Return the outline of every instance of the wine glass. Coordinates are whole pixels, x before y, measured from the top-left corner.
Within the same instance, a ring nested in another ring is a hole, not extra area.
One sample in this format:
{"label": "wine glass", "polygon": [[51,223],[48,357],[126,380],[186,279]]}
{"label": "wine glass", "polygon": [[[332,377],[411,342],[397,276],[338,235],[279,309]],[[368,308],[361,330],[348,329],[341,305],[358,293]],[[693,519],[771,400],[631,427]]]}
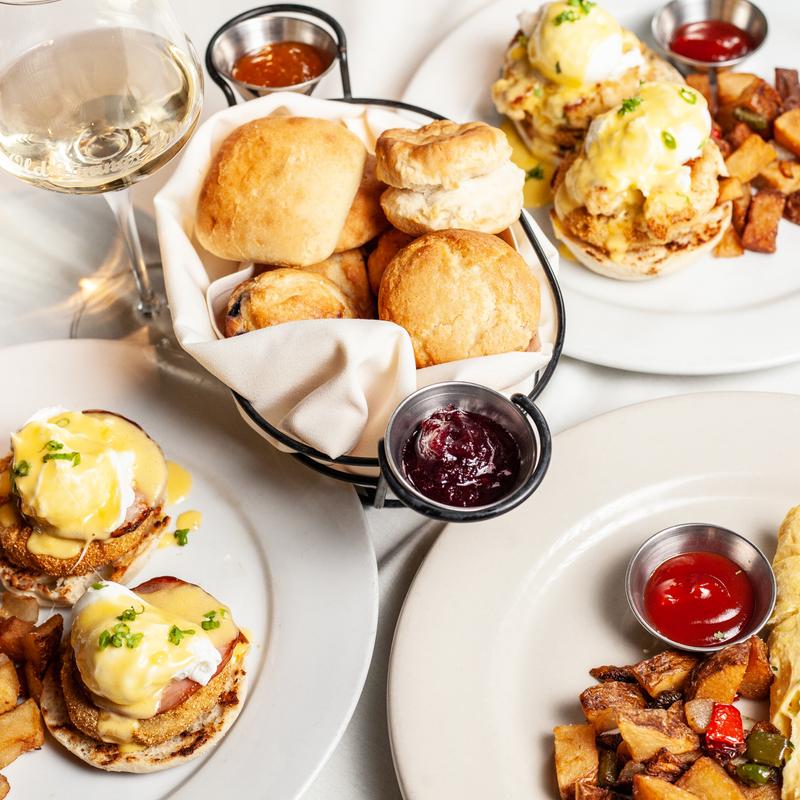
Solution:
{"label": "wine glass", "polygon": [[53,191],[75,194],[103,194],[116,217],[127,248],[138,295],[136,309],[146,321],[155,319],[165,304],[152,286],[137,230],[129,187],[164,165],[180,151],[197,125],[202,103],[203,81],[198,59],[190,40],[181,30],[167,0],[0,0],[0,28],[3,32],[3,47],[0,53],[0,168],[26,182]]}

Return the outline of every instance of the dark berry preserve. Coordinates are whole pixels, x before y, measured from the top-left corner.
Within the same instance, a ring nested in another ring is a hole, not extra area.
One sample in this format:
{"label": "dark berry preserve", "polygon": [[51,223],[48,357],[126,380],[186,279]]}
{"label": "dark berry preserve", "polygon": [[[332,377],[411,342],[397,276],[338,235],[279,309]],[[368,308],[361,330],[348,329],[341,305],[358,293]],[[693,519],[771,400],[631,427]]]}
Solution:
{"label": "dark berry preserve", "polygon": [[403,447],[402,464],[407,479],[420,493],[437,502],[454,507],[472,507],[488,505],[507,495],[517,483],[521,460],[519,447],[512,435],[500,424],[483,414],[462,410],[450,405],[435,411],[419,424]]}

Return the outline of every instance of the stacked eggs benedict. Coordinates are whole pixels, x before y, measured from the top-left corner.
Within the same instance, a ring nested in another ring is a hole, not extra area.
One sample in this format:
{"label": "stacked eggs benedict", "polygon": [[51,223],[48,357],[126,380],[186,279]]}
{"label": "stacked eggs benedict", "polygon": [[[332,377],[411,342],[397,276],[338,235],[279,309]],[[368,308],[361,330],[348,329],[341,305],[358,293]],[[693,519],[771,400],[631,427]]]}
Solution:
{"label": "stacked eggs benedict", "polygon": [[60,604],[72,604],[99,571],[118,580],[130,574],[143,556],[157,540],[167,521],[163,515],[168,469],[161,449],[139,426],[118,415],[101,411],[78,412],[61,409],[46,409],[36,414],[11,437],[11,454],[0,462],[0,577],[7,588]]}
{"label": "stacked eggs benedict", "polygon": [[512,120],[525,143],[538,158],[553,161],[573,151],[580,144],[592,119],[636,92],[641,81],[667,80],[682,82],[680,74],[651,51],[632,33],[623,29],[611,15],[591,0],[569,0],[544,4],[536,12],[520,14],[520,31],[507,50],[501,78],[492,86],[492,96],[497,110]]}
{"label": "stacked eggs benedict", "polygon": [[601,274],[622,279],[644,279],[674,271],[716,245],[730,222],[731,202],[718,204],[719,190],[718,178],[727,174],[722,156],[712,137],[712,122],[704,97],[687,86],[664,82],[642,84],[635,92],[592,122],[580,153],[563,162],[554,180],[555,202],[551,217],[556,234],[582,264]]}
{"label": "stacked eggs benedict", "polygon": [[64,650],[60,670],[54,666],[45,678],[41,704],[42,715],[53,736],[76,755],[94,766],[111,771],[143,772],[164,769],[197,756],[228,729],[240,711],[244,688],[243,662],[248,642],[234,622],[230,609],[199,587],[172,577],[155,578],[132,590],[112,582],[95,582],[76,604],[72,631]]}

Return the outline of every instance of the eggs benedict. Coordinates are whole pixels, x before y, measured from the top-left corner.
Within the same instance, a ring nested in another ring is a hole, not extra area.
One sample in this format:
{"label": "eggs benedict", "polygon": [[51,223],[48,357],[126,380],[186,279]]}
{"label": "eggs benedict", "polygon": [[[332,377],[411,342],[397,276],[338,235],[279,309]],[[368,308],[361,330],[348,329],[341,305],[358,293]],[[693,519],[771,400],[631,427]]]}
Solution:
{"label": "eggs benedict", "polygon": [[0,579],[9,590],[33,595],[44,602],[68,605],[76,600],[98,573],[118,581],[129,576],[156,542],[168,520],[163,513],[167,480],[167,466],[161,449],[138,425],[116,414],[103,411],[75,411],[55,408],[41,410],[11,435],[11,453],[0,461]]}
{"label": "eggs benedict", "polygon": [[683,83],[680,74],[646,47],[634,34],[622,28],[612,15],[590,0],[544,3],[537,11],[519,15],[520,30],[507,49],[501,78],[492,86],[492,97],[497,110],[511,119],[524,142],[537,157],[545,161],[556,161],[579,146],[592,119],[635,93],[641,81],[667,80]]}
{"label": "eggs benedict", "polygon": [[89,764],[110,771],[141,772],[164,769],[198,756],[222,736],[239,714],[244,696],[244,660],[248,641],[236,625],[230,609],[200,587],[173,577],[152,579],[132,590],[111,581],[95,582],[76,603],[72,628],[59,665],[52,668],[45,677],[41,703],[42,716],[51,733],[59,742]]}
{"label": "eggs benedict", "polygon": [[579,262],[602,275],[629,280],[652,278],[678,269],[717,244],[731,220],[731,202],[719,203],[719,178],[727,174],[725,164],[712,135],[712,121],[703,95],[687,86],[664,82],[642,84],[635,92],[592,122],[580,152],[561,164],[554,181],[555,199],[551,217],[555,232]]}

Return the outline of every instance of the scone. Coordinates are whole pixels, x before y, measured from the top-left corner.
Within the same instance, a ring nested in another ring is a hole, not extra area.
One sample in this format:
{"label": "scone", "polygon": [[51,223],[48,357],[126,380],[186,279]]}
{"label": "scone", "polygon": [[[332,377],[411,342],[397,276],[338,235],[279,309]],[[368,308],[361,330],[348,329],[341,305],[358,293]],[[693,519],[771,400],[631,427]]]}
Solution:
{"label": "scone", "polygon": [[368,258],[368,270],[369,284],[372,291],[376,296],[378,295],[382,278],[387,266],[397,253],[415,238],[411,235],[397,229],[392,228],[380,236],[376,246]]}
{"label": "scone", "polygon": [[358,317],[367,319],[375,317],[373,300],[370,290],[364,256],[360,249],[356,248],[342,253],[336,253],[322,262],[302,268],[305,272],[311,272],[324,277],[336,285],[349,300]]}
{"label": "scone", "polygon": [[540,316],[540,296],[538,283],[530,267],[518,253],[496,236],[463,230],[446,230],[425,235],[403,248],[390,262],[381,282],[378,307],[380,319],[391,321],[405,328],[410,335],[418,368],[462,359],[508,352],[530,350],[534,341]]}
{"label": "scone", "polygon": [[376,177],[376,159],[374,155],[368,154],[360,184],[335,248],[336,253],[351,250],[362,246],[376,237],[389,226],[388,222],[380,204],[380,196],[387,187]]}
{"label": "scone", "polygon": [[323,276],[300,269],[278,268],[264,272],[245,281],[235,288],[228,301],[225,319],[225,334],[229,337],[287,322],[311,319],[326,319],[355,318],[357,313],[344,293],[332,282]]}
{"label": "scone", "polygon": [[246,123],[229,135],[218,151],[206,176],[199,197],[195,230],[198,241],[206,250],[224,259],[301,266],[317,263],[327,258],[334,251],[362,179],[367,151],[360,139],[341,125],[322,119],[297,117],[268,117]]}
{"label": "scone", "polygon": [[487,233],[497,233],[509,227],[519,216],[523,202],[524,172],[510,161],[511,149],[504,132],[480,122],[459,124],[443,119],[416,130],[390,129],[380,136],[376,145],[377,176],[390,186],[381,197],[381,204],[387,217],[394,227],[414,236],[433,231],[459,228]]}

